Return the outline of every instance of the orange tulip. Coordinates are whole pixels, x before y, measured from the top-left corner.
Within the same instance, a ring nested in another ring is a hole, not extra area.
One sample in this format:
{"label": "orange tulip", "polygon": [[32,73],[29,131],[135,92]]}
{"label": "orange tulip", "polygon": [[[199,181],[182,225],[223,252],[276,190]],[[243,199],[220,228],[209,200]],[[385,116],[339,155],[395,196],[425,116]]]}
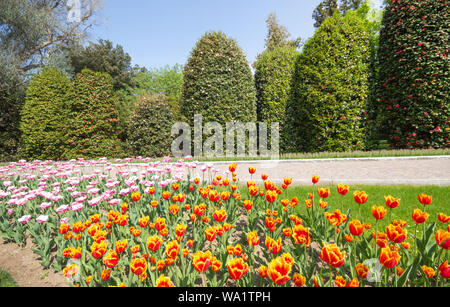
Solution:
{"label": "orange tulip", "polygon": [[235,172],[235,171],[237,167],[237,163],[233,163],[229,164],[229,171],[231,172]]}
{"label": "orange tulip", "polygon": [[360,205],[366,203],[368,199],[368,194],[367,194],[363,191],[358,191],[358,190],[354,192],[353,196],[355,201]]}
{"label": "orange tulip", "polygon": [[354,239],[352,235],[345,234],[344,237],[345,241],[348,242],[352,242]]}
{"label": "orange tulip", "polygon": [[137,191],[137,192],[132,193],[131,196],[133,200],[134,201],[136,202],[140,200],[141,196],[140,192]]}
{"label": "orange tulip", "polygon": [[450,222],[450,216],[448,216],[443,213],[438,213],[438,220],[443,223],[447,223]]}
{"label": "orange tulip", "polygon": [[393,209],[399,206],[400,202],[400,198],[395,198],[390,195],[384,197],[386,206],[392,209]]}
{"label": "orange tulip", "polygon": [[192,262],[195,269],[199,272],[204,272],[208,269],[210,264],[211,264],[212,260],[211,252],[209,251],[205,252],[199,251],[193,254]]}
{"label": "orange tulip", "polygon": [[399,243],[403,242],[406,238],[407,234],[407,229],[405,229],[399,226],[397,226],[390,224],[386,229],[386,233],[389,240],[394,243]]}
{"label": "orange tulip", "polygon": [[248,264],[241,258],[233,258],[228,262],[227,266],[230,277],[234,280],[240,279],[243,275],[245,275],[248,269]]}
{"label": "orange tulip", "polygon": [[169,199],[171,197],[171,193],[168,191],[164,191],[162,194],[162,198],[165,200]]}
{"label": "orange tulip", "polygon": [[319,197],[323,198],[327,198],[330,194],[330,190],[327,188],[321,188],[317,190]]}
{"label": "orange tulip", "polygon": [[372,214],[376,220],[380,220],[384,218],[386,215],[387,211],[384,207],[380,206],[378,206],[374,205],[372,208]]}
{"label": "orange tulip", "polygon": [[435,276],[436,272],[434,269],[425,265],[424,265],[421,267],[423,271],[427,278],[431,278]]}
{"label": "orange tulip", "polygon": [[379,258],[380,263],[385,267],[389,269],[395,267],[398,263],[401,257],[395,249],[394,250],[389,247],[385,247],[381,249],[381,250]]}
{"label": "orange tulip", "polygon": [[450,248],[450,232],[445,230],[439,229],[436,233],[435,238],[437,245],[446,250],[449,250]]}
{"label": "orange tulip", "polygon": [[290,279],[289,275],[292,269],[293,264],[291,261],[287,261],[285,257],[277,257],[269,263],[268,268],[268,274],[272,281],[278,285],[283,285]]}
{"label": "orange tulip", "polygon": [[447,260],[441,264],[439,268],[439,272],[442,277],[447,279],[450,278],[450,266],[448,262],[448,260]]}
{"label": "orange tulip", "polygon": [[341,276],[336,276],[335,282],[337,287],[345,287],[347,283],[347,281]]}
{"label": "orange tulip", "polygon": [[91,255],[96,259],[102,258],[104,254],[105,254],[107,249],[107,245],[105,241],[103,241],[99,243],[95,242],[91,245]]}
{"label": "orange tulip", "polygon": [[412,215],[412,219],[418,224],[424,223],[428,218],[429,216],[429,214],[420,210],[421,209],[414,209]]}
{"label": "orange tulip", "polygon": [[210,241],[214,241],[214,240],[216,236],[216,229],[213,227],[209,227],[205,229],[205,235],[207,240]]}
{"label": "orange tulip", "polygon": [[364,279],[367,278],[368,273],[369,271],[369,267],[363,264],[359,263],[355,266],[355,268],[356,272],[359,277]]}
{"label": "orange tulip", "polygon": [[249,168],[249,172],[250,174],[254,174],[256,172],[256,168],[251,166]]}
{"label": "orange tulip", "polygon": [[338,226],[339,226],[347,221],[347,217],[344,213],[343,215],[339,209],[336,209],[334,213],[324,212],[325,216],[330,223],[332,225],[337,227]]}
{"label": "orange tulip", "polygon": [[141,258],[137,258],[133,260],[132,260],[130,264],[130,268],[131,272],[139,276],[146,272],[147,268],[147,263],[145,259]]}
{"label": "orange tulip", "polygon": [[113,250],[109,250],[105,257],[103,259],[103,264],[105,264],[108,268],[112,268],[116,266],[119,260],[118,254]]}
{"label": "orange tulip", "polygon": [[176,235],[180,237],[181,237],[185,234],[187,227],[187,225],[182,224],[178,224],[175,229]]}
{"label": "orange tulip", "polygon": [[326,209],[328,205],[328,203],[323,201],[322,200],[321,198],[319,201],[319,205],[322,209]]}
{"label": "orange tulip", "polygon": [[252,209],[253,205],[253,201],[247,200],[246,199],[243,203],[244,208],[248,211],[250,211]]}
{"label": "orange tulip", "polygon": [[418,198],[419,202],[425,206],[426,205],[430,205],[432,201],[432,196],[430,195],[428,195],[424,193],[420,194],[418,194]]}
{"label": "orange tulip", "polygon": [[260,242],[260,241],[257,234],[256,230],[248,233],[247,234],[247,240],[250,246],[255,246],[259,244]]}
{"label": "orange tulip", "polygon": [[162,242],[162,240],[159,236],[155,235],[154,236],[148,237],[147,242],[147,246],[150,251],[154,252],[158,250]]}
{"label": "orange tulip", "polygon": [[170,279],[170,278],[163,275],[161,275],[156,281],[156,287],[175,287],[173,283]]}
{"label": "orange tulip", "polygon": [[363,233],[364,229],[365,229],[363,224],[358,220],[352,220],[349,224],[349,229],[350,233],[354,236],[359,236]]}
{"label": "orange tulip", "polygon": [[301,287],[305,285],[306,283],[306,278],[302,275],[298,273],[294,273],[293,276],[293,280],[294,284],[298,287]]}
{"label": "orange tulip", "polygon": [[273,239],[269,237],[266,237],[265,243],[267,250],[273,254],[277,254],[277,253],[281,252],[282,245],[281,238],[280,238],[276,241]]}
{"label": "orange tulip", "polygon": [[258,268],[258,272],[259,274],[262,278],[266,278],[268,275],[268,270],[267,266],[262,265]]}
{"label": "orange tulip", "polygon": [[359,282],[357,278],[356,277],[354,278],[349,282],[348,281],[347,287],[357,287],[359,286]]}
{"label": "orange tulip", "polygon": [[312,178],[312,182],[313,184],[317,184],[319,181],[319,179],[320,177],[316,175],[313,175]]}
{"label": "orange tulip", "polygon": [[169,206],[169,210],[170,214],[175,215],[179,212],[180,208],[178,205],[174,204],[173,204]]}
{"label": "orange tulip", "polygon": [[342,184],[338,184],[337,187],[337,189],[338,193],[344,196],[349,192],[349,186],[347,185]]}
{"label": "orange tulip", "polygon": [[292,230],[292,236],[294,239],[296,244],[304,244],[307,246],[309,246],[311,242],[311,239],[309,233],[309,228],[306,228],[300,224],[295,226],[294,226]]}
{"label": "orange tulip", "polygon": [[166,256],[169,258],[175,259],[178,256],[180,247],[179,248],[179,243],[175,240],[168,242],[166,246]]}
{"label": "orange tulip", "polygon": [[213,217],[217,222],[221,222],[224,221],[227,216],[227,214],[225,210],[224,209],[220,209],[220,210],[214,212]]}
{"label": "orange tulip", "polygon": [[341,252],[339,248],[336,244],[328,244],[328,245],[324,243],[320,256],[322,260],[331,266],[332,266],[336,268],[341,267],[345,262],[345,258],[346,252],[344,251]]}
{"label": "orange tulip", "polygon": [[221,268],[222,266],[222,262],[215,257],[213,257],[213,259],[211,263],[211,267],[214,272],[218,272]]}
{"label": "orange tulip", "polygon": [[279,194],[275,191],[267,191],[266,195],[266,199],[269,203],[273,203],[276,199],[278,195]]}
{"label": "orange tulip", "polygon": [[104,269],[101,273],[101,278],[104,282],[105,281],[109,280],[111,274],[111,270],[109,269]]}

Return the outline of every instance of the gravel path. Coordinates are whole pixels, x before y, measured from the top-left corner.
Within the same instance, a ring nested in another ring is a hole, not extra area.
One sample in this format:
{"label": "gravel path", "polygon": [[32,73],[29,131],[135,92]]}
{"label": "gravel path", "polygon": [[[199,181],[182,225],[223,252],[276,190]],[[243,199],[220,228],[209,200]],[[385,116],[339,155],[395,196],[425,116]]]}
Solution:
{"label": "gravel path", "polygon": [[[265,173],[269,175],[269,179],[277,183],[283,180],[284,176],[293,178],[293,185],[300,185],[311,184],[311,175],[319,175],[321,184],[335,184],[339,183],[354,184],[405,185],[437,185],[446,186],[450,185],[450,156],[427,157],[406,157],[384,158],[359,158],[337,159],[296,160],[262,161],[244,161],[238,162],[238,166],[236,171],[241,182],[245,182],[250,179],[250,175],[248,171],[248,166],[254,166],[257,170],[253,178],[257,182],[261,182],[261,174]],[[221,172],[228,170],[229,162],[215,162],[213,166]]]}

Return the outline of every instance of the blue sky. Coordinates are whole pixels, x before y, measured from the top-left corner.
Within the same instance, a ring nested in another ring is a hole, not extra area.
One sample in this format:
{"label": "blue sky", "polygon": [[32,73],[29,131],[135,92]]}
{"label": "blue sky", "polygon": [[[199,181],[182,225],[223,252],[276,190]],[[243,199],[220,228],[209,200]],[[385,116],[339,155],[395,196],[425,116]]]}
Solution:
{"label": "blue sky", "polygon": [[201,36],[208,31],[216,31],[220,30],[236,40],[247,56],[248,62],[253,63],[256,57],[264,48],[264,42],[267,32],[265,21],[270,12],[276,12],[279,23],[285,26],[293,37],[309,38],[314,32],[312,13],[321,0],[158,0],[103,0],[103,7],[97,18],[97,26],[91,29],[89,40],[96,41],[100,38],[110,40],[115,44],[120,44],[132,58],[132,65],[136,64],[150,68],[160,67],[166,65],[185,64],[193,47]]}

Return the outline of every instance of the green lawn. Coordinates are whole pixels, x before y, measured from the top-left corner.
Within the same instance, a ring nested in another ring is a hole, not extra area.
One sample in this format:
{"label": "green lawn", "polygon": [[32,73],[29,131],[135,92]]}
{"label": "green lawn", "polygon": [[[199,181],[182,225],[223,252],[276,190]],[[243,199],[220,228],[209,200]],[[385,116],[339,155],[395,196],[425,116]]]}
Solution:
{"label": "green lawn", "polygon": [[[368,200],[365,204],[361,205],[361,222],[370,223],[373,227],[370,231],[375,231],[375,218],[372,216],[371,209],[374,204],[378,206],[384,206],[388,211],[386,217],[378,223],[378,230],[385,232],[386,226],[390,223],[389,216],[389,208],[385,206],[384,196],[392,195],[394,197],[401,199],[400,204],[397,208],[392,209],[392,219],[401,219],[407,222],[408,234],[414,234],[416,224],[412,218],[412,211],[417,208],[424,210],[423,205],[418,201],[417,194],[424,193],[433,196],[432,203],[425,208],[426,212],[430,214],[426,224],[433,222],[437,223],[438,228],[445,229],[447,226],[438,221],[437,214],[441,212],[450,215],[450,211],[448,205],[448,198],[450,194],[450,187],[434,186],[402,186],[356,185],[350,186],[350,190],[348,194],[344,196],[338,194],[336,186],[323,186],[318,183],[313,190],[312,185],[288,188],[287,192],[281,195],[282,198],[290,198],[296,195],[299,199],[298,214],[306,214],[306,208],[304,201],[308,198],[307,194],[314,192],[314,197],[318,203],[317,187],[328,187],[330,190],[330,195],[326,200],[328,204],[327,210],[332,212],[336,209],[340,209],[344,213],[350,210],[350,219],[359,219],[358,214],[358,205],[353,198],[353,192],[357,190],[364,191],[369,195]],[[419,225],[417,229],[419,235],[422,231],[423,225]],[[315,210],[324,210],[317,205]]]}
{"label": "green lawn", "polygon": [[0,269],[0,287],[18,287],[18,286],[15,281],[11,276],[10,274]]}

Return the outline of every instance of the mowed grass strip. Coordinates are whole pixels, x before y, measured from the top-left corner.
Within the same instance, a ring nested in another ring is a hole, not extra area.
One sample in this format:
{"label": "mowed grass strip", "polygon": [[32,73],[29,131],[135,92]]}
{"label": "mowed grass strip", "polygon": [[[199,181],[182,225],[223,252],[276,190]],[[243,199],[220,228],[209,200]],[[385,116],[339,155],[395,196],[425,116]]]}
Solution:
{"label": "mowed grass strip", "polygon": [[[340,195],[337,191],[336,185],[320,185],[320,181],[318,184],[314,185],[290,187],[279,196],[279,199],[290,199],[297,196],[299,203],[294,212],[290,210],[288,212],[306,216],[306,210],[312,210],[306,208],[305,202],[308,198],[308,193],[313,194],[314,200],[314,210],[319,210],[325,212],[318,204],[319,200],[317,189],[322,187],[330,189],[330,196],[325,199],[328,204],[326,211],[333,212],[338,209],[345,214],[350,210],[348,220],[357,219],[364,223],[368,223],[372,225],[370,232],[375,231],[375,219],[372,214],[371,209],[373,205],[382,206],[388,210],[386,217],[378,222],[378,231],[386,232],[386,228],[390,223],[390,213],[392,220],[396,219],[400,219],[407,222],[408,237],[407,242],[413,243],[411,235],[414,235],[416,224],[412,218],[412,211],[417,208],[427,212],[430,216],[425,223],[427,225],[433,222],[437,224],[437,228],[446,229],[447,225],[440,222],[437,217],[438,213],[442,213],[450,215],[449,204],[450,187],[444,186],[417,186],[395,185],[386,186],[378,185],[350,185],[350,191],[344,196]],[[368,195],[368,201],[364,204],[358,205],[354,199],[353,194],[356,190],[365,191]],[[389,195],[401,199],[398,207],[389,212],[391,209],[386,206],[384,197]],[[425,207],[419,202],[418,197],[422,192],[433,197],[432,203]],[[241,190],[243,201],[248,194],[246,187],[242,187]],[[417,234],[419,237],[424,229],[422,224],[417,227]],[[279,204],[277,210],[282,211],[281,204]],[[361,206],[360,210],[361,218],[359,217],[358,206]],[[348,233],[348,228],[342,230]]]}
{"label": "mowed grass strip", "polygon": [[11,276],[10,274],[5,271],[0,269],[0,287],[18,287],[17,283],[15,281]]}

